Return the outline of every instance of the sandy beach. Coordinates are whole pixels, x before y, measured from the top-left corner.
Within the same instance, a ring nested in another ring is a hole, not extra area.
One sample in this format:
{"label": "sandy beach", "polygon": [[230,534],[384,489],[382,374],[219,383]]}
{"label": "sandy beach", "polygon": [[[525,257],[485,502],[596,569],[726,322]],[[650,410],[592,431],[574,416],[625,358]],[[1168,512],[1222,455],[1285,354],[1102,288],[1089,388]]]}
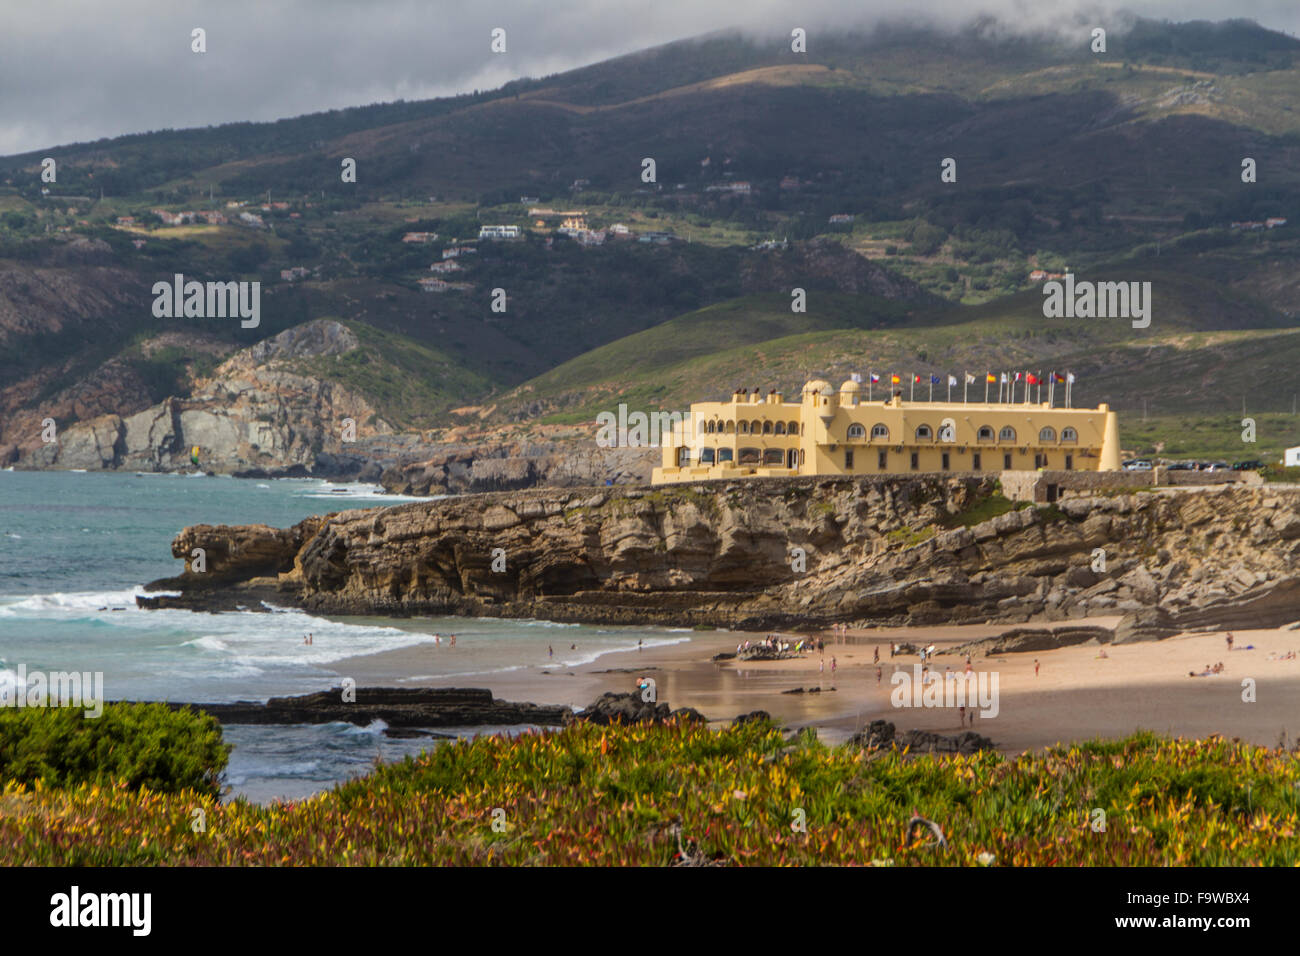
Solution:
{"label": "sandy beach", "polygon": [[[1219,734],[1270,746],[1300,733],[1300,659],[1280,659],[1289,651],[1300,651],[1300,630],[1235,631],[1234,651],[1228,652],[1223,632],[1185,634],[1163,641],[1114,646],[1092,643],[1043,652],[1010,653],[972,659],[973,670],[997,681],[997,716],[976,716],[972,729],[993,739],[1007,753],[1099,736],[1116,738],[1143,728],[1175,736],[1198,737]],[[897,669],[913,673],[918,655],[889,657],[892,642],[934,643],[933,671],[942,677],[945,668],[961,673],[966,660],[944,649],[1006,631],[1005,625],[932,628],[886,628],[850,631],[843,642],[826,633],[824,654],[812,652],[792,660],[748,662],[710,660],[718,653],[735,651],[737,643],[765,636],[735,632],[696,632],[679,644],[603,654],[590,665],[521,668],[480,677],[426,678],[402,682],[404,686],[488,686],[501,699],[583,707],[605,691],[632,691],[642,675],[655,679],[659,699],[675,707],[690,706],[721,723],[753,710],[764,710],[789,727],[814,726],[828,743],[839,742],[874,719],[890,719],[900,731],[917,728],[953,734],[961,731],[956,709],[892,706],[890,675]],[[382,675],[427,673],[429,653],[456,653],[417,647],[346,659],[337,665],[338,672],[364,684],[392,683]],[[1225,666],[1221,675],[1189,677],[1220,662]],[[1245,678],[1254,679],[1254,702],[1243,701]],[[880,675],[872,656],[879,647]]]}

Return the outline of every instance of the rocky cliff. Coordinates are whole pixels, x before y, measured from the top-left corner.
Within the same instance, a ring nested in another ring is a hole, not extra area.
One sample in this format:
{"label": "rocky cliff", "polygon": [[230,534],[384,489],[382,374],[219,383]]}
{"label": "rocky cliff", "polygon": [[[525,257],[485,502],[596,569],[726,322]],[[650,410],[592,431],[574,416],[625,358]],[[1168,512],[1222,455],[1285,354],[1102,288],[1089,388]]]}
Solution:
{"label": "rocky cliff", "polygon": [[288,330],[232,355],[209,376],[198,381],[187,398],[172,398],[127,414],[133,403],[60,429],[57,442],[46,444],[38,439],[39,427],[28,428],[27,441],[10,454],[25,467],[102,469],[167,470],[190,467],[190,449],[199,445],[201,467],[221,472],[234,472],[262,467],[282,470],[298,466],[305,473],[323,448],[346,449],[341,440],[344,420],[352,419],[359,439],[388,434],[391,430],[363,397],[342,386],[297,372],[296,363],[305,358],[337,355],[358,347],[355,335],[340,322],[314,321]]}
{"label": "rocky cliff", "polygon": [[379,481],[391,493],[420,495],[459,494],[540,487],[580,487],[612,481],[618,484],[648,484],[652,470],[661,460],[660,448],[601,448],[592,438],[582,441],[556,442],[512,442],[445,445],[410,460],[404,460],[384,470]]}
{"label": "rocky cliff", "polygon": [[930,625],[954,622],[1052,620],[1127,613],[1117,639],[1168,636],[1176,627],[1271,626],[1300,618],[1300,490],[1226,487],[1211,490],[1099,494],[1040,508],[1012,508],[990,478],[921,476],[872,479],[764,479],[654,488],[531,491],[477,495],[313,518],[286,532],[260,527],[187,527],[172,544],[176,558],[204,548],[208,570],[154,583],[155,588],[180,588],[183,596],[143,602],[214,608],[256,593],[320,611],[342,613],[501,615],[559,620],[764,628],[833,622]]}
{"label": "rocky cliff", "polygon": [[[210,375],[198,379],[188,394],[151,404],[139,375],[121,358],[113,358],[38,407],[20,407],[35,383],[19,383],[0,396],[0,410],[13,409],[0,420],[0,465],[61,469],[167,471],[191,468],[190,449],[199,446],[199,467],[213,472],[260,477],[317,475],[326,478],[379,482],[391,493],[428,495],[645,481],[659,458],[658,449],[602,449],[586,434],[564,441],[432,442],[417,434],[398,434],[363,395],[340,384],[306,373],[311,361],[345,355],[360,347],[356,334],[340,321],[318,320],[294,327],[227,356]],[[42,441],[42,421],[52,417],[58,426],[56,442]],[[190,351],[202,351],[206,344],[192,337],[180,343]],[[156,338],[146,345],[177,345],[175,334]],[[352,440],[344,441],[345,422],[351,420]]]}

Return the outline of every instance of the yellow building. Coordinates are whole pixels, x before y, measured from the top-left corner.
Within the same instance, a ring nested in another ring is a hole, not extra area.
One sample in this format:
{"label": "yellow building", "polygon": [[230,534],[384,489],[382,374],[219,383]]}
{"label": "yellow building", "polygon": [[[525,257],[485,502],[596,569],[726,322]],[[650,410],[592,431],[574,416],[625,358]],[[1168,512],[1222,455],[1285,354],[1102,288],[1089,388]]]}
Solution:
{"label": "yellow building", "polygon": [[860,384],[846,381],[837,392],[824,380],[806,382],[799,402],[785,402],[781,393],[735,392],[729,401],[694,403],[687,421],[677,423],[663,442],[663,463],[653,471],[653,484],[704,479],[758,476],[883,474],[919,472],[986,472],[1041,469],[1092,471],[1120,469],[1118,416],[1104,404],[1094,408],[1050,407],[1047,403],[913,402],[896,395],[886,400],[866,401]]}

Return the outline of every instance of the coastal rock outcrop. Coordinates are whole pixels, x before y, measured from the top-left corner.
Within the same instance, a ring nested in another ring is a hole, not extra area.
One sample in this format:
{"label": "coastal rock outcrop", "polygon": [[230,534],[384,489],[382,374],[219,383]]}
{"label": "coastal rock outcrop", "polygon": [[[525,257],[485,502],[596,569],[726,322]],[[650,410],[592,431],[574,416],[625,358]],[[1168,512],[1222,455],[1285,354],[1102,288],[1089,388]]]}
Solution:
{"label": "coastal rock outcrop", "polygon": [[[19,466],[34,468],[130,469],[147,471],[190,469],[190,449],[200,447],[200,467],[222,473],[245,472],[257,468],[281,470],[299,466],[305,474],[323,449],[347,450],[340,440],[345,420],[353,422],[358,439],[391,434],[392,428],[361,395],[344,386],[309,373],[310,363],[343,354],[358,347],[356,335],[339,321],[319,320],[296,326],[231,355],[208,376],[196,382],[191,394],[149,405],[137,377],[119,363],[109,363],[96,374],[122,366],[121,383],[110,389],[106,384],[92,394],[100,403],[85,402],[71,405],[62,413],[79,420],[59,430],[57,443],[42,443],[36,421],[27,422],[18,436]],[[113,395],[112,411],[101,401],[105,395]]]}
{"label": "coastal rock outcrop", "polygon": [[[722,626],[767,630],[841,622],[920,626],[962,622],[1073,621],[1091,616],[1132,614],[1133,635],[1160,636],[1171,629],[1276,626],[1300,618],[1300,489],[1239,487],[1078,497],[1052,506],[1014,508],[998,495],[993,477],[892,476],[879,478],[770,478],[667,486],[504,492],[340,513],[310,520],[273,539],[266,530],[188,529],[176,539],[174,555],[210,540],[208,569],[228,585],[241,577],[264,588],[272,563],[280,602],[331,613],[458,614],[538,618],[562,621]],[[198,595],[206,583],[188,573],[162,584]],[[1094,571],[1096,549],[1106,552],[1105,571]],[[239,545],[223,551],[216,544],[223,534]],[[260,558],[246,559],[255,539]],[[790,559],[801,548],[807,566]]]}
{"label": "coastal rock outcrop", "polygon": [[916,729],[898,734],[893,723],[883,720],[874,720],[867,728],[851,737],[847,743],[866,749],[875,750],[892,748],[912,754],[931,753],[951,753],[967,755],[994,749],[996,744],[989,738],[971,731],[951,736]]}
{"label": "coastal rock outcrop", "polygon": [[606,692],[580,712],[568,715],[567,722],[585,722],[603,726],[615,724],[660,723],[673,719],[692,721],[703,721],[705,717],[693,708],[680,708],[673,711],[666,702],[647,701],[637,692],[622,693]]}
{"label": "coastal rock outcrop", "polygon": [[493,698],[491,690],[478,688],[403,688],[357,687],[349,700],[345,698],[342,688],[302,696],[270,698],[267,702],[205,703],[169,703],[172,708],[189,707],[207,712],[224,724],[311,724],[343,722],[365,727],[378,719],[395,728],[430,727],[463,727],[489,725],[518,725],[561,726],[571,712],[565,707],[508,702]]}
{"label": "coastal rock outcrop", "polygon": [[555,487],[579,487],[612,482],[618,484],[647,482],[653,469],[662,460],[659,448],[602,448],[592,440],[588,442],[527,442],[445,445],[421,458],[407,457],[382,472],[380,482],[389,493],[424,496],[514,490],[540,486]]}

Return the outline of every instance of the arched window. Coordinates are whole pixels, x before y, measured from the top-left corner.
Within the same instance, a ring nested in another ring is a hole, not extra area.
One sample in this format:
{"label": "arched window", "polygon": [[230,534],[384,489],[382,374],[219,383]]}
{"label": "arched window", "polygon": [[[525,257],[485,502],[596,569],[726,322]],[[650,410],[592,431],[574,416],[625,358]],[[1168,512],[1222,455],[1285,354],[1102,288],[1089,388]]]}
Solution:
{"label": "arched window", "polygon": [[733,451],[729,448],[719,448],[717,455],[717,462],[720,464],[724,462],[729,462],[733,461]]}
{"label": "arched window", "polygon": [[771,448],[764,451],[763,464],[781,466],[784,464],[784,451],[779,448]]}
{"label": "arched window", "polygon": [[760,464],[762,455],[760,449],[753,447],[742,447],[738,453],[738,463],[742,465],[750,464],[755,465]]}
{"label": "arched window", "polygon": [[772,422],[768,421],[764,421],[762,429],[763,434],[773,434],[773,429]]}
{"label": "arched window", "polygon": [[710,465],[714,464],[715,457],[713,448],[704,448],[700,450],[699,459],[699,465]]}
{"label": "arched window", "polygon": [[1077,442],[1078,438],[1076,429],[1072,427],[1064,427],[1061,432],[1061,442],[1065,443],[1066,442],[1072,443]]}
{"label": "arched window", "polygon": [[848,429],[847,436],[849,440],[858,440],[864,438],[866,433],[864,426],[857,424],[851,424]]}
{"label": "arched window", "polygon": [[917,441],[927,441],[932,440],[933,435],[932,430],[929,425],[923,424],[916,428],[915,435]]}
{"label": "arched window", "polygon": [[709,434],[714,433],[714,422],[710,421],[706,421],[705,426],[705,432]]}
{"label": "arched window", "polygon": [[871,433],[872,440],[879,439],[889,440],[889,429],[884,423],[877,423],[872,426]]}
{"label": "arched window", "polygon": [[735,431],[735,421],[727,421],[725,425],[725,430],[727,434],[733,434]]}
{"label": "arched window", "polygon": [[1054,443],[1056,440],[1056,434],[1053,428],[1046,426],[1039,431],[1039,443],[1042,444]]}
{"label": "arched window", "polygon": [[1010,442],[1014,442],[1016,439],[1016,430],[1011,426],[1004,426],[999,433],[999,441]]}
{"label": "arched window", "polygon": [[802,434],[802,430],[798,422],[792,421],[787,424],[787,433],[791,435]]}
{"label": "arched window", "polygon": [[687,467],[690,463],[690,449],[686,447],[680,447],[678,453],[678,467]]}
{"label": "arched window", "polygon": [[802,449],[800,449],[798,455],[798,462],[800,466],[804,465],[805,461],[805,451]]}
{"label": "arched window", "polygon": [[775,425],[775,434],[780,435],[784,435],[786,430],[784,422],[776,422]]}
{"label": "arched window", "polygon": [[749,430],[749,426],[747,421],[742,420],[738,424],[738,432],[741,434],[748,434]]}
{"label": "arched window", "polygon": [[758,421],[754,421],[750,423],[750,434],[761,434],[761,425]]}
{"label": "arched window", "polygon": [[979,427],[977,434],[977,441],[988,441],[990,442],[994,440],[994,430],[991,426],[985,425]]}

